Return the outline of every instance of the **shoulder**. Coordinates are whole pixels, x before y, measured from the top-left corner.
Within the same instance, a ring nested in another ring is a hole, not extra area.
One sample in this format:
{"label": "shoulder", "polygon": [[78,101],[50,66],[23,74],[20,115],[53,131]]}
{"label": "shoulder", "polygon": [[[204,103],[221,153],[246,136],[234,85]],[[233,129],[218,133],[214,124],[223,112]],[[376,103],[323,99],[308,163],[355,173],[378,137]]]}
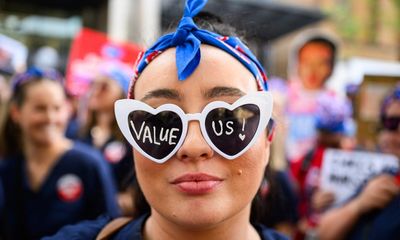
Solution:
{"label": "shoulder", "polygon": [[8,157],[2,158],[0,161],[0,171],[5,171],[9,169],[14,168],[17,166],[17,162],[22,160],[22,156],[10,156]]}
{"label": "shoulder", "polygon": [[102,158],[102,154],[96,149],[84,143],[77,141],[76,140],[73,144],[72,148],[69,150],[69,154],[74,155],[78,155],[88,159],[97,159]]}
{"label": "shoulder", "polygon": [[280,233],[277,232],[273,230],[268,228],[261,224],[258,224],[254,226],[257,231],[263,240],[288,240],[288,238]]}
{"label": "shoulder", "polygon": [[13,182],[18,171],[22,171],[21,165],[22,157],[19,157],[15,156],[13,157],[9,157],[5,158],[0,161],[0,178],[3,178],[3,181],[6,181],[6,179],[11,179],[12,181]]}
{"label": "shoulder", "polygon": [[107,216],[102,216],[95,220],[84,221],[74,225],[69,225],[64,227],[55,234],[55,235],[44,238],[41,240],[61,240],[65,239],[74,240],[79,240],[96,239],[100,233],[104,228],[107,228],[109,234],[106,234],[106,239],[119,240],[131,239],[132,240],[142,240],[141,231],[144,223],[148,216],[144,215],[134,220],[132,220],[121,226],[116,228],[111,227],[114,230],[110,230],[108,224],[112,222],[113,219]]}
{"label": "shoulder", "polygon": [[64,160],[64,164],[70,164],[75,166],[77,165],[79,166],[96,167],[100,166],[105,163],[101,153],[96,149],[88,145],[81,142],[75,141],[70,149],[65,153],[63,157],[65,161]]}
{"label": "shoulder", "polygon": [[103,228],[112,220],[111,217],[105,216],[101,216],[94,220],[86,220],[74,225],[68,225],[60,229],[55,235],[43,238],[43,240],[61,240],[65,239],[74,240],[79,240],[96,239],[96,237],[101,230]]}
{"label": "shoulder", "polygon": [[385,208],[381,210],[364,216],[360,219],[352,230],[351,234],[349,235],[348,239],[362,239],[362,236],[364,236],[365,232],[368,232],[369,237],[367,238],[372,240],[385,239],[391,240],[398,239],[398,236],[400,236],[400,218],[398,217],[400,214],[400,207],[399,209],[400,201],[400,194],[395,199],[390,202]]}
{"label": "shoulder", "polygon": [[142,216],[138,218],[131,221],[123,227],[116,233],[112,239],[115,240],[123,240],[127,239],[136,240],[141,240],[142,238],[141,234],[143,227],[144,223],[148,217],[148,215],[142,215]]}

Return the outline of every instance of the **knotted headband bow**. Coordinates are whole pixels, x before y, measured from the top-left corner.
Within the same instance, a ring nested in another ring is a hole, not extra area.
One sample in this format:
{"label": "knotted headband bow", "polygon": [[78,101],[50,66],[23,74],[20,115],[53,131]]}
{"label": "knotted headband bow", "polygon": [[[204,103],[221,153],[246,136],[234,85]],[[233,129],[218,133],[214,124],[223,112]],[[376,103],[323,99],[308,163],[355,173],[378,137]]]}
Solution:
{"label": "knotted headband bow", "polygon": [[136,64],[135,75],[131,84],[134,84],[142,72],[151,61],[165,50],[169,48],[176,47],[176,63],[179,80],[184,80],[192,74],[199,64],[201,57],[200,46],[202,43],[214,46],[228,53],[234,57],[240,62],[255,76],[259,90],[268,90],[267,83],[267,78],[264,69],[255,56],[251,52],[246,45],[239,40],[239,38],[232,36],[223,36],[216,33],[198,28],[192,19],[203,9],[208,0],[187,0],[185,5],[184,14],[177,28],[176,32],[165,35],[158,39],[156,43],[145,52],[140,54]]}

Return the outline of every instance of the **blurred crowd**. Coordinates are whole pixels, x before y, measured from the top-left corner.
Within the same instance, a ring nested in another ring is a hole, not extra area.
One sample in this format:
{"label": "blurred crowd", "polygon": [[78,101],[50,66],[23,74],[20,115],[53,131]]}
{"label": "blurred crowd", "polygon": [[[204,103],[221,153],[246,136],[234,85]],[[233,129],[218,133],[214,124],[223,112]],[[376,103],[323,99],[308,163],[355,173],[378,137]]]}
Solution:
{"label": "blurred crowd", "polygon": [[[1,109],[0,134],[0,239],[37,239],[54,234],[63,226],[98,217],[103,214],[114,216],[135,216],[144,211],[140,197],[136,193],[137,185],[131,148],[118,129],[114,114],[114,101],[126,97],[131,76],[116,65],[98,64],[92,68],[88,87],[84,94],[76,95],[66,88],[64,76],[56,70],[55,58],[38,56],[26,70],[14,69],[2,69],[0,76],[0,105]],[[258,220],[270,227],[274,228],[293,239],[370,239],[362,236],[377,236],[381,239],[395,239],[400,236],[400,168],[386,170],[367,178],[345,202],[335,205],[335,194],[322,187],[320,182],[325,152],[330,149],[339,149],[345,151],[364,151],[357,142],[356,133],[364,130],[357,127],[354,117],[354,103],[347,95],[343,96],[329,89],[326,84],[333,71],[338,51],[335,40],[321,33],[313,33],[296,40],[290,58],[290,76],[286,79],[270,76],[269,87],[274,95],[274,119],[277,124],[271,160],[260,188],[261,196]],[[400,155],[400,84],[386,95],[381,105],[379,127],[376,131],[376,152],[394,155],[398,159]]]}

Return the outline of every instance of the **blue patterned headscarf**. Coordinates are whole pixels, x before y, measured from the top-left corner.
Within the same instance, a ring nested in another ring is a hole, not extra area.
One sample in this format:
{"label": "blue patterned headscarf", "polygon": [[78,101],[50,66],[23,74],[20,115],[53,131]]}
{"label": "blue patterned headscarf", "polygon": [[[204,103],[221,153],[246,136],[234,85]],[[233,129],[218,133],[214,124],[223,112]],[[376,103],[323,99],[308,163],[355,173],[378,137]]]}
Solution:
{"label": "blue patterned headscarf", "polygon": [[176,47],[176,63],[179,80],[184,80],[192,74],[200,63],[201,56],[200,45],[205,44],[211,45],[220,49],[228,53],[234,57],[240,62],[253,74],[256,79],[259,90],[268,90],[267,83],[267,77],[265,71],[262,66],[246,45],[239,40],[239,38],[232,36],[223,36],[216,33],[198,28],[192,19],[203,9],[208,0],[187,0],[185,5],[184,14],[175,32],[163,36],[158,39],[156,43],[145,52],[140,54],[136,64],[135,75],[131,84],[131,88],[143,71],[150,62],[164,51],[170,48]]}

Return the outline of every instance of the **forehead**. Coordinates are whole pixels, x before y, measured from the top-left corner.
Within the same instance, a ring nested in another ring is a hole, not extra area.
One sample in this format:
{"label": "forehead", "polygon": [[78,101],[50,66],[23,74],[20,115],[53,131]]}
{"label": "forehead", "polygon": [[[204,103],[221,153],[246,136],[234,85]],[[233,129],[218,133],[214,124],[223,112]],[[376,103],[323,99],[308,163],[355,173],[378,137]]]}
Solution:
{"label": "forehead", "polygon": [[50,80],[42,80],[37,82],[36,82],[28,86],[27,85],[26,94],[26,99],[32,100],[33,98],[36,99],[46,99],[47,102],[50,98],[53,99],[66,99],[65,94],[61,85],[58,83],[54,81]]}
{"label": "forehead", "polygon": [[332,53],[332,51],[331,47],[326,44],[317,42],[312,42],[308,43],[301,48],[299,53],[299,57],[315,57],[315,55],[327,57],[331,57]]}
{"label": "forehead", "polygon": [[217,48],[207,45],[201,45],[201,59],[199,65],[190,77],[182,81],[178,81],[177,70],[175,60],[175,48],[168,49],[149,64],[143,72],[135,84],[134,95],[136,99],[141,99],[149,92],[158,89],[172,89],[177,91],[183,96],[203,93],[212,88],[221,87],[236,88],[245,93],[257,90],[256,80],[250,71],[236,59],[227,53]]}

